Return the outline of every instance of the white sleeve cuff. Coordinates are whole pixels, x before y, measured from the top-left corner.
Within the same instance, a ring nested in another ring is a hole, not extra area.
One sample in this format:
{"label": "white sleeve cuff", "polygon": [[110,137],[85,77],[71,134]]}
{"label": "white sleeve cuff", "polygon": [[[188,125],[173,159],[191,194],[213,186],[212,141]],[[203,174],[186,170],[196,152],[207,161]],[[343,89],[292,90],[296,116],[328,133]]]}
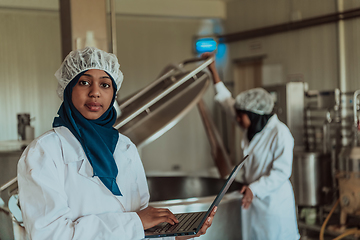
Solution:
{"label": "white sleeve cuff", "polygon": [[136,231],[133,231],[139,233],[139,235],[135,238],[140,239],[141,239],[145,237],[145,233],[144,228],[142,222],[140,218],[136,212],[132,212],[131,214],[135,216],[132,216],[133,221],[134,225],[134,230]]}
{"label": "white sleeve cuff", "polygon": [[225,101],[227,99],[232,97],[231,93],[230,92],[226,87],[223,82],[220,82],[214,85],[217,95],[216,93],[215,99],[216,101],[221,102]]}

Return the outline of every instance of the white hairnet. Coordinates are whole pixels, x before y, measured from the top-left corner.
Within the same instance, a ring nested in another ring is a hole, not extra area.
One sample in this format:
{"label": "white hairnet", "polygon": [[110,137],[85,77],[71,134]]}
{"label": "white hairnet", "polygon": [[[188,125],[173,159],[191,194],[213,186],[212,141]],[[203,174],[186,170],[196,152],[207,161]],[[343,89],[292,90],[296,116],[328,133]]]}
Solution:
{"label": "white hairnet", "polygon": [[235,100],[235,106],[234,104],[235,109],[240,110],[244,110],[252,112],[260,115],[269,114],[272,112],[274,105],[274,101],[272,96],[265,89],[261,88],[255,88],[243,92],[238,95]]}
{"label": "white hairnet", "polygon": [[115,55],[93,47],[85,47],[84,49],[71,51],[66,57],[58,70],[56,71],[55,76],[57,79],[59,84],[58,85],[57,93],[59,97],[63,100],[63,94],[64,90],[69,82],[80,73],[87,70],[93,69],[97,69],[102,70],[109,74],[113,79],[117,86],[117,92],[120,88],[121,84],[123,80],[123,75],[119,68],[121,68],[117,58]]}

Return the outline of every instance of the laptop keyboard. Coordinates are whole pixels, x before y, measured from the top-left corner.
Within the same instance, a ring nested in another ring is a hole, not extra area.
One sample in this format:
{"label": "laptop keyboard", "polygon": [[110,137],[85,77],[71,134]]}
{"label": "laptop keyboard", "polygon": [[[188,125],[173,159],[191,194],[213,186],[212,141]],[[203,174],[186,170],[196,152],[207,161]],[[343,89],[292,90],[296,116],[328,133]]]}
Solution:
{"label": "laptop keyboard", "polygon": [[190,213],[174,214],[175,216],[179,221],[179,223],[172,225],[168,223],[162,223],[160,224],[161,228],[156,229],[155,233],[169,233],[173,232],[195,230],[191,228],[193,227],[193,225],[198,219],[203,217],[207,213],[205,212],[196,212],[194,213]]}

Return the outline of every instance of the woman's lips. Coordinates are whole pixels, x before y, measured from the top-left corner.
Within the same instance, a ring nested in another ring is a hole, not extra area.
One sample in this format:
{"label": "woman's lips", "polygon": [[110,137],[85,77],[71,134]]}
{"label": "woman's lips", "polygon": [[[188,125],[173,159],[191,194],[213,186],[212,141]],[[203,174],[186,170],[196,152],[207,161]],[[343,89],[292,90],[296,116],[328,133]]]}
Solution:
{"label": "woman's lips", "polygon": [[95,111],[93,112],[99,111],[102,107],[100,103],[92,102],[91,103],[87,103],[86,106],[90,111]]}

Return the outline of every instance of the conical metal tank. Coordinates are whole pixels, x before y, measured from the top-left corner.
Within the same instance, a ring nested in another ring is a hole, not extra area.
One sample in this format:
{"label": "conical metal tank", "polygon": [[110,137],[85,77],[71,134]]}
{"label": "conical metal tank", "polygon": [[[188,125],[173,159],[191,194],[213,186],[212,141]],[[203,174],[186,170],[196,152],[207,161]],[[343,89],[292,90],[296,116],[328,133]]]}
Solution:
{"label": "conical metal tank", "polygon": [[[119,102],[121,113],[114,126],[121,133],[127,136],[139,147],[147,144],[158,138],[182,119],[197,103],[200,100],[210,84],[210,79],[208,74],[202,70],[208,66],[213,60],[212,58],[199,65],[198,62],[202,59],[193,59],[181,63],[177,66],[168,67],[166,72],[159,77],[158,79],[128,98]],[[189,65],[193,65],[191,70]]]}

